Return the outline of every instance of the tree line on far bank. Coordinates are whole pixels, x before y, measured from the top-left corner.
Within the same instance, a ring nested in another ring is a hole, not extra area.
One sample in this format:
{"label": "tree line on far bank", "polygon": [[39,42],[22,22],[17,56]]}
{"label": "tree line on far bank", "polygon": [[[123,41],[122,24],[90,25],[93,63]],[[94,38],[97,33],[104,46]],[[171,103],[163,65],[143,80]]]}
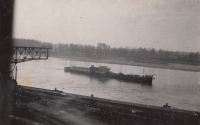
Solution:
{"label": "tree line on far bank", "polygon": [[104,43],[98,43],[97,46],[88,45],[76,44],[72,44],[74,43],[68,44],[69,43],[64,44],[58,43],[60,44],[55,44],[37,41],[36,40],[18,39],[13,39],[13,45],[16,46],[33,46],[37,47],[42,46],[52,46],[53,48],[51,52],[51,56],[66,56],[71,57],[69,56],[95,58],[100,59],[104,58],[109,59],[113,59],[131,61],[142,62],[163,63],[179,63],[196,65],[200,65],[200,53],[198,52],[182,52],[176,51],[176,52],[164,50],[160,49],[161,50],[155,50],[154,48],[150,49],[144,48],[139,48],[119,47],[120,48],[111,47],[108,45]]}

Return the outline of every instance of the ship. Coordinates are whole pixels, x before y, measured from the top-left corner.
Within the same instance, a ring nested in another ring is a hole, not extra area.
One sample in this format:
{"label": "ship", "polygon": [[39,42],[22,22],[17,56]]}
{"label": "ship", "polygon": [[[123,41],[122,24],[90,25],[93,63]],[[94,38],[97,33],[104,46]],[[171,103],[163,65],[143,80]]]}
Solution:
{"label": "ship", "polygon": [[154,78],[153,79],[153,75],[142,75],[144,76],[139,75],[127,74],[123,74],[122,72],[116,73],[111,72],[110,70],[111,69],[106,66],[104,66],[94,67],[94,65],[90,65],[92,66],[88,68],[86,67],[78,67],[72,66],[68,67],[64,67],[64,71],[66,72],[70,72],[80,74],[92,76],[100,78],[104,78],[115,79],[120,81],[136,83],[140,83],[148,85],[152,85],[152,82]]}

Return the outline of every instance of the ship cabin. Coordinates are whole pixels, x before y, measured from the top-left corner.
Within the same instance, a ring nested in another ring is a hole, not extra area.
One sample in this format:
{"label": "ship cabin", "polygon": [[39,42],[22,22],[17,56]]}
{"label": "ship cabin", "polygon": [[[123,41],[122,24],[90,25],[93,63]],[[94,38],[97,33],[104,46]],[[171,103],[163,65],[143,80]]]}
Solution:
{"label": "ship cabin", "polygon": [[97,69],[98,68],[93,66],[95,65],[91,65],[90,69],[90,73],[95,73]]}
{"label": "ship cabin", "polygon": [[91,65],[90,70],[91,73],[98,73],[102,74],[109,73],[110,70],[111,69],[106,66],[93,67],[95,66],[93,65]]}

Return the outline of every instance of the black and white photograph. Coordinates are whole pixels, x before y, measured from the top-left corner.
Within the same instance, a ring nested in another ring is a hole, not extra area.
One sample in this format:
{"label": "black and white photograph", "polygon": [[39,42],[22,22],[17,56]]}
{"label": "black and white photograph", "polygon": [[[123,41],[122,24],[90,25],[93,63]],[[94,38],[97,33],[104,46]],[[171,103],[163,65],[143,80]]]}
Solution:
{"label": "black and white photograph", "polygon": [[1,0],[0,7],[0,125],[200,125],[200,10],[200,0]]}

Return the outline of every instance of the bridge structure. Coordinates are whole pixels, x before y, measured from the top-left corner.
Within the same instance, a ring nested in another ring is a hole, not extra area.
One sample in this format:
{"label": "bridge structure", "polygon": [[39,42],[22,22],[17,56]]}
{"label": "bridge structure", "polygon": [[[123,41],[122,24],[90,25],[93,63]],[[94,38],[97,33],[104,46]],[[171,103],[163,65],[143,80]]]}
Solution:
{"label": "bridge structure", "polygon": [[20,63],[33,60],[47,60],[49,56],[50,52],[52,48],[51,46],[34,47],[29,47],[17,46],[13,46],[12,48],[11,63],[10,74],[11,78],[17,80],[17,63]]}

